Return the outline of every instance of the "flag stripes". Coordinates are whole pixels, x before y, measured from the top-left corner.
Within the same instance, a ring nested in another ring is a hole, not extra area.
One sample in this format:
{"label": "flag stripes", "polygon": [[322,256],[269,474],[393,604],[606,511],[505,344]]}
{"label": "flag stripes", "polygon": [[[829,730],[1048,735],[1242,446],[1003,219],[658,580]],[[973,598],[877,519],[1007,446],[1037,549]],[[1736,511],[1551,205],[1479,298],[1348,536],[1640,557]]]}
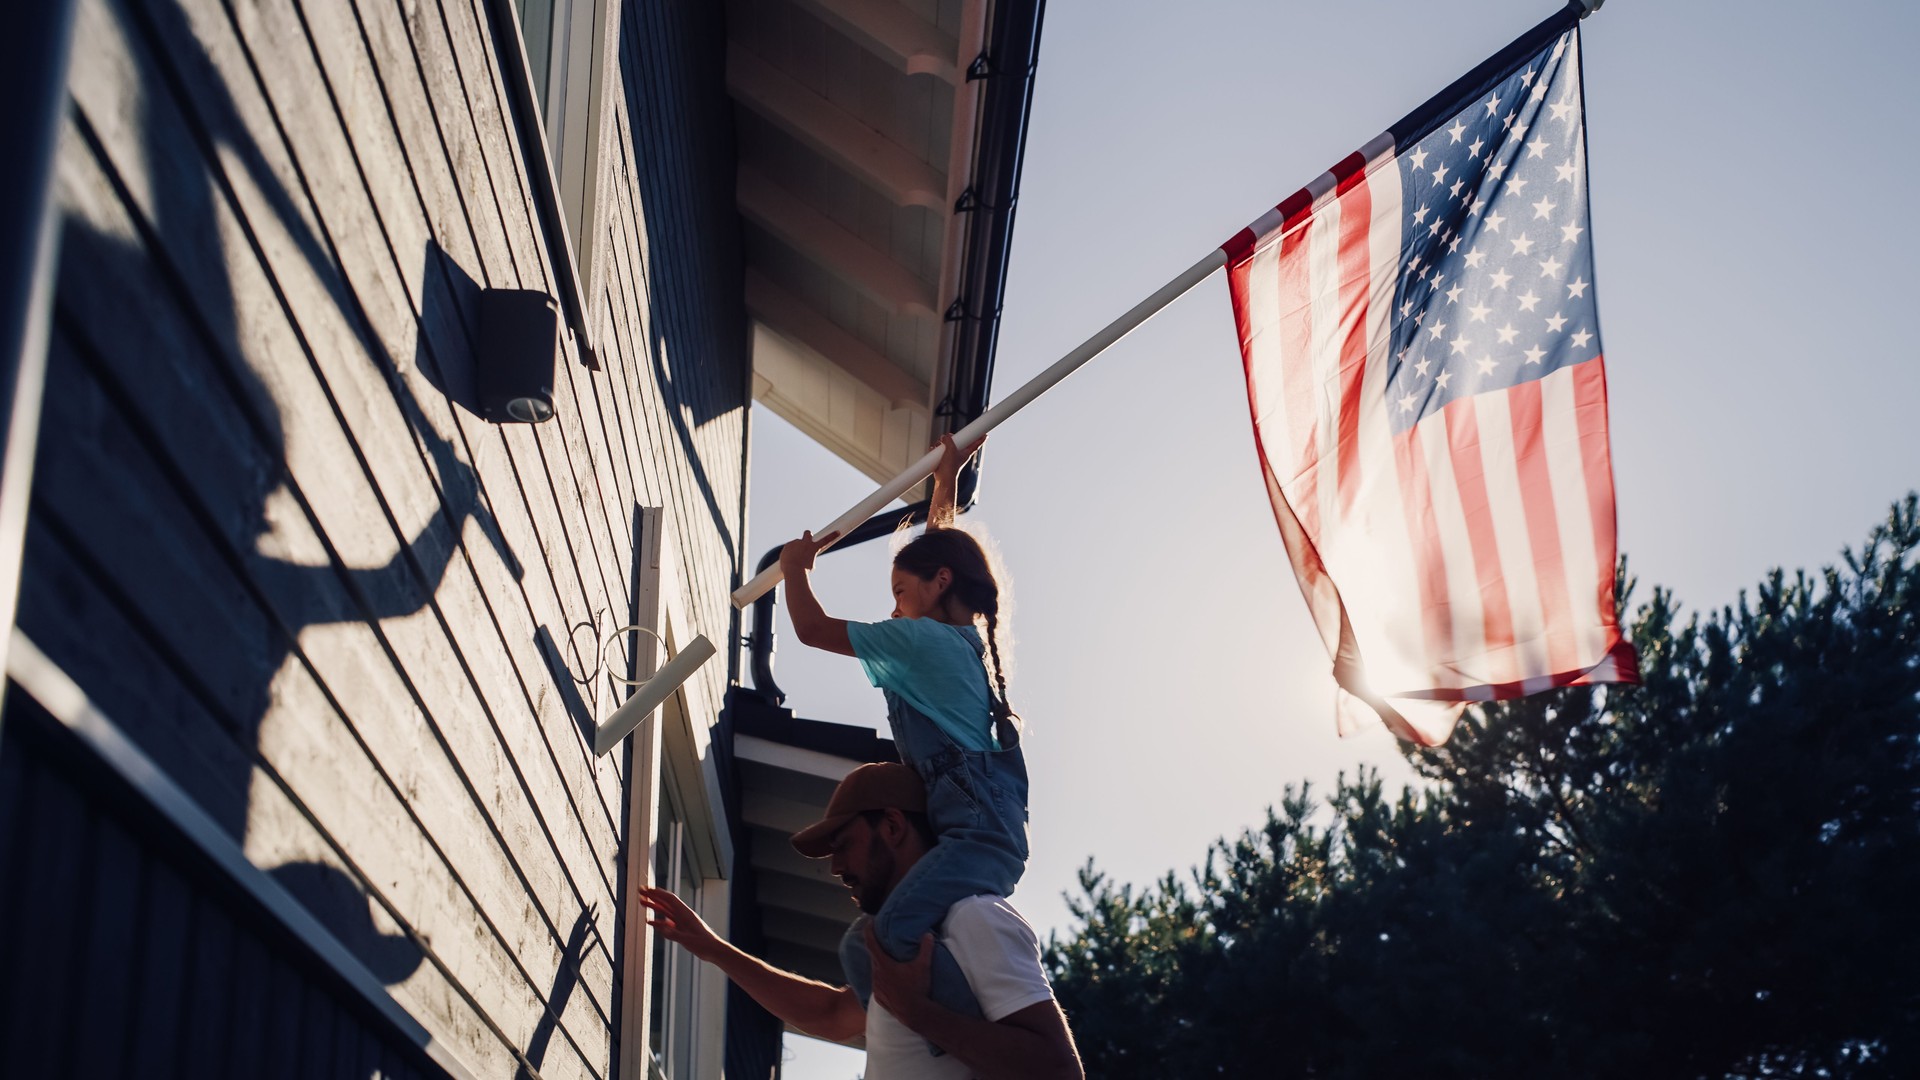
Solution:
{"label": "flag stripes", "polygon": [[1513,697],[1574,683],[1637,680],[1635,660],[1616,619],[1614,497],[1609,459],[1604,360],[1599,352],[1585,230],[1583,130],[1578,116],[1578,34],[1543,37],[1537,28],[1535,50],[1475,82],[1477,98],[1420,125],[1417,147],[1383,134],[1224,244],[1259,456],[1281,532],[1343,692],[1366,703],[1402,736],[1432,745],[1447,737],[1462,702]]}

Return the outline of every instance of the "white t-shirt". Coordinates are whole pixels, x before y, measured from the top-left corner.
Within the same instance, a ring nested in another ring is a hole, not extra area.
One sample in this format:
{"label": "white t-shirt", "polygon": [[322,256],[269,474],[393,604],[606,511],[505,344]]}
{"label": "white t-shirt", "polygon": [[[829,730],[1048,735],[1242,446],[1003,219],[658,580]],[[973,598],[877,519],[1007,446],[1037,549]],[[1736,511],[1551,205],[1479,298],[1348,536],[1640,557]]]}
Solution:
{"label": "white t-shirt", "polygon": [[[982,1007],[986,1019],[995,1022],[1053,996],[1041,962],[1041,949],[1035,932],[1005,898],[983,894],[963,900],[951,906],[939,937],[952,953]],[[973,1074],[951,1054],[935,1058],[929,1052],[925,1041],[875,1002],[867,1013],[866,1035],[867,1045],[866,1080],[968,1080]]]}

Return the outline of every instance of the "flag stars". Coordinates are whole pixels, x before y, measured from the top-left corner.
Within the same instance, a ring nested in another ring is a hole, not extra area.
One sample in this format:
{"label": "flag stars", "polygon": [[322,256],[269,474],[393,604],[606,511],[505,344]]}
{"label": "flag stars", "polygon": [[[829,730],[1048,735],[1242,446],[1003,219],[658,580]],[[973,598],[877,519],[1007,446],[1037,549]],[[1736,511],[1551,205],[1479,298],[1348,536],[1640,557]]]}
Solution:
{"label": "flag stars", "polygon": [[1462,239],[1456,234],[1453,235],[1448,244],[1448,250],[1449,254],[1457,253],[1459,247]]}
{"label": "flag stars", "polygon": [[1560,121],[1570,121],[1575,104],[1570,90],[1568,95],[1559,102],[1550,106],[1552,113],[1552,119]]}
{"label": "flag stars", "polygon": [[1532,365],[1541,365],[1545,352],[1536,345],[1525,351],[1526,363]]}
{"label": "flag stars", "polygon": [[1582,330],[1569,336],[1570,342],[1577,348],[1584,349],[1592,339],[1593,335],[1585,330]]}
{"label": "flag stars", "polygon": [[1505,217],[1496,211],[1485,219],[1487,228],[1491,231],[1498,232],[1504,222]]}
{"label": "flag stars", "polygon": [[1464,180],[1456,178],[1449,188],[1449,194],[1451,198],[1458,199],[1464,187]]}
{"label": "flag stars", "polygon": [[1511,274],[1503,270],[1498,270],[1490,276],[1493,288],[1498,289],[1505,290],[1512,278]]}
{"label": "flag stars", "polygon": [[1461,286],[1456,284],[1445,293],[1450,305],[1455,304],[1462,290]]}
{"label": "flag stars", "polygon": [[1564,266],[1556,259],[1550,258],[1540,262],[1541,273],[1543,277],[1552,277],[1557,276]]}
{"label": "flag stars", "polygon": [[1578,237],[1585,230],[1576,223],[1571,223],[1561,228],[1563,241],[1570,244],[1576,242]]}
{"label": "flag stars", "polygon": [[1437,218],[1428,225],[1428,231],[1430,235],[1438,235],[1444,227],[1444,219]]}
{"label": "flag stars", "polygon": [[1457,336],[1450,342],[1451,352],[1454,355],[1464,354],[1467,349],[1470,348],[1472,343],[1463,334]]}
{"label": "flag stars", "polygon": [[1451,139],[1451,143],[1456,144],[1460,143],[1464,134],[1468,129],[1464,123],[1457,119],[1455,125],[1447,131]]}
{"label": "flag stars", "polygon": [[1502,125],[1503,129],[1511,129],[1513,123],[1517,116],[1517,112],[1510,110],[1502,119]]}
{"label": "flag stars", "polygon": [[1437,186],[1443,182],[1448,173],[1448,167],[1444,164],[1440,164],[1433,172],[1432,183]]}
{"label": "flag stars", "polygon": [[1569,299],[1583,297],[1589,283],[1585,282],[1583,278],[1577,277],[1574,281],[1568,284]]}
{"label": "flag stars", "polygon": [[1543,101],[1547,95],[1548,85],[1545,81],[1541,81],[1533,86],[1530,96],[1531,100],[1536,102]]}
{"label": "flag stars", "polygon": [[1534,242],[1524,233],[1510,241],[1515,255],[1529,255]]}
{"label": "flag stars", "polygon": [[1427,313],[1425,309],[1414,314],[1413,319],[1414,325],[1418,327],[1422,324],[1424,317]]}
{"label": "flag stars", "polygon": [[1532,86],[1537,75],[1535,70],[1529,69],[1522,75],[1521,82],[1522,86],[1527,87]]}
{"label": "flag stars", "polygon": [[1399,407],[1402,414],[1411,412],[1416,399],[1412,392],[1408,392],[1401,397],[1399,401]]}
{"label": "flag stars", "polygon": [[1431,285],[1433,289],[1437,290],[1445,278],[1444,274],[1436,272],[1433,276],[1431,281]]}
{"label": "flag stars", "polygon": [[1416,373],[1422,377],[1427,376],[1432,362],[1431,358],[1423,356],[1415,366]]}
{"label": "flag stars", "polygon": [[1485,253],[1481,251],[1476,247],[1468,252],[1464,260],[1466,266],[1470,269],[1477,269],[1482,261],[1486,258]]}
{"label": "flag stars", "polygon": [[1419,149],[1409,157],[1416,170],[1423,169],[1425,160],[1428,156],[1428,152],[1423,149]]}
{"label": "flag stars", "polygon": [[1516,145],[1523,141],[1530,127],[1524,120],[1515,122],[1512,126],[1510,136]]}
{"label": "flag stars", "polygon": [[1547,197],[1543,197],[1532,205],[1535,220],[1543,220],[1547,219],[1551,211],[1557,208],[1557,204]]}
{"label": "flag stars", "polygon": [[1471,159],[1478,159],[1481,151],[1485,145],[1483,140],[1477,138],[1469,146],[1469,155]]}
{"label": "flag stars", "polygon": [[1540,138],[1536,138],[1527,144],[1529,158],[1543,159],[1546,151],[1549,147],[1546,141]]}
{"label": "flag stars", "polygon": [[1489,117],[1496,115],[1501,103],[1499,96],[1495,95],[1485,105]]}
{"label": "flag stars", "polygon": [[1506,163],[1502,162],[1495,162],[1488,167],[1487,174],[1490,178],[1497,180],[1503,178],[1507,169]]}
{"label": "flag stars", "polygon": [[[1473,322],[1485,322],[1486,316],[1490,313],[1491,308],[1481,304],[1477,304],[1472,306],[1468,309]],[[1455,346],[1458,347],[1458,341]]]}
{"label": "flag stars", "polygon": [[1426,218],[1430,212],[1429,208],[1426,204],[1422,204],[1412,215],[1412,220],[1417,223],[1425,223]]}
{"label": "flag stars", "polygon": [[1478,215],[1484,208],[1487,202],[1484,198],[1476,196],[1468,209],[1469,216]]}
{"label": "flag stars", "polygon": [[1521,193],[1530,181],[1523,178],[1516,178],[1507,182],[1507,186],[1510,191],[1516,195]]}
{"label": "flag stars", "polygon": [[1427,328],[1432,340],[1439,341],[1447,328],[1447,324],[1443,323],[1436,323],[1433,327]]}
{"label": "flag stars", "polygon": [[1403,319],[1412,314],[1412,309],[1414,305],[1414,300],[1408,299],[1401,304],[1400,314]]}
{"label": "flag stars", "polygon": [[1452,371],[1444,371],[1435,378],[1436,387],[1443,391],[1447,389],[1447,384],[1453,376]]}
{"label": "flag stars", "polygon": [[1484,354],[1476,363],[1478,367],[1480,376],[1488,376],[1492,375],[1496,367],[1496,362],[1488,355]]}
{"label": "flag stars", "polygon": [[1499,344],[1511,344],[1515,342],[1518,331],[1509,322],[1497,330],[1498,340]]}
{"label": "flag stars", "polygon": [[1567,321],[1563,314],[1557,312],[1546,320],[1547,329],[1551,332],[1558,332],[1562,330]]}
{"label": "flag stars", "polygon": [[1562,164],[1556,167],[1557,179],[1562,182],[1573,182],[1576,174],[1576,167],[1574,159],[1570,158]]}
{"label": "flag stars", "polygon": [[1519,297],[1518,301],[1521,310],[1530,312],[1534,310],[1537,304],[1541,298],[1530,290],[1527,293]]}

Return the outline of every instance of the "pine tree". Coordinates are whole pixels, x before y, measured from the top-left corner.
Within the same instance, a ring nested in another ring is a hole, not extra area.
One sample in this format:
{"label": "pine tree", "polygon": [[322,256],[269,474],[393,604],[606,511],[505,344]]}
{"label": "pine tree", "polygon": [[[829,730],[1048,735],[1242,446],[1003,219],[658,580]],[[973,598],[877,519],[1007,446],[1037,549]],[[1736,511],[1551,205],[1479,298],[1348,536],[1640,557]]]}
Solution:
{"label": "pine tree", "polygon": [[1445,748],[1407,751],[1425,789],[1387,799],[1376,776],[1343,777],[1321,810],[1305,788],[1289,788],[1263,828],[1215,844],[1186,880],[1170,875],[1144,890],[1111,882],[1090,864],[1082,873],[1073,933],[1050,943],[1049,964],[1091,1074],[1101,1076],[1613,1076],[1899,1076],[1920,1066],[1920,694],[1920,500],[1909,494],[1860,548],[1817,575],[1773,573],[1731,608],[1684,618],[1671,592],[1656,588],[1631,622],[1645,683],[1639,688],[1577,689],[1472,710]]}

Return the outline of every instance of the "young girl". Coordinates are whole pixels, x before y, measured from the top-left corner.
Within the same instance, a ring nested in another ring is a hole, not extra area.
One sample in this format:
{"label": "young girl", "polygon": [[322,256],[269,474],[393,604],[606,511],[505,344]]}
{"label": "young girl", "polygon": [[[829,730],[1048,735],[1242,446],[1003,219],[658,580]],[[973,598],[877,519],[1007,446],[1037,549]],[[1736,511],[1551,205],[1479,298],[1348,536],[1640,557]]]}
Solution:
{"label": "young girl", "polygon": [[[1028,854],[1027,777],[1016,718],[1006,699],[1005,667],[998,638],[1001,592],[984,551],[970,534],[952,527],[956,473],[981,444],[959,450],[947,435],[934,479],[926,532],[899,549],[892,566],[893,617],[886,622],[861,623],[832,618],[822,609],[807,578],[815,556],[833,537],[816,540],[809,533],[783,547],[781,557],[790,616],[801,643],[859,658],[870,681],[884,692],[893,737],[904,762],[920,773],[927,790],[928,819],[939,840],[905,877],[872,920],[877,939],[892,957],[905,961],[916,955],[921,937],[940,926],[951,904],[980,893],[1006,896],[1022,876]],[[979,1015],[979,1006],[951,954],[941,945],[934,958],[932,999],[956,1011]],[[840,950],[849,978],[865,1003],[868,996],[868,954],[857,922]]]}

